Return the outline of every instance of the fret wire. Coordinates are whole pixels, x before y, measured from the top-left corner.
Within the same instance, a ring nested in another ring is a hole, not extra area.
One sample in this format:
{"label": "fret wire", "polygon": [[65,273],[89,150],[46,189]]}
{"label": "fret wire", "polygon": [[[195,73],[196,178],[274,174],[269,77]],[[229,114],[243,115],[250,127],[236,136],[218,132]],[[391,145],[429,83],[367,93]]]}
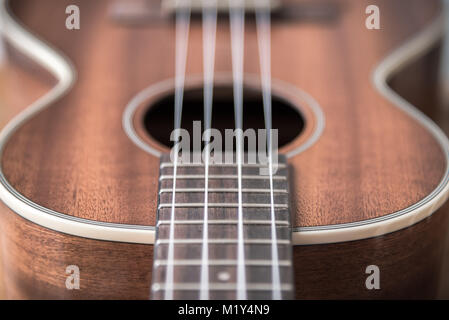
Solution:
{"label": "fret wire", "polygon": [[[184,164],[180,164],[179,163],[178,168],[203,168],[205,164],[199,163],[186,163]],[[237,163],[225,163],[221,164],[213,163],[208,165],[211,167],[237,167]],[[259,164],[242,164],[243,169],[244,168],[265,168],[266,166],[267,165]],[[168,168],[172,168],[173,167],[173,163],[169,162],[164,162],[160,164],[160,169]],[[276,168],[282,169],[288,167],[284,164],[279,164],[273,167]]]}
{"label": "fret wire", "polygon": [[[204,208],[204,203],[175,203],[174,208]],[[238,208],[239,204],[237,203],[209,203],[207,207],[218,208]],[[271,208],[272,204],[250,203],[243,203],[241,207],[248,208]],[[288,209],[288,204],[274,204],[274,209]],[[158,205],[158,209],[168,208],[172,208],[173,204],[163,203]]]}
{"label": "fret wire", "polygon": [[[155,266],[166,266],[171,263],[175,266],[199,266],[202,264],[202,260],[198,259],[176,259],[170,262],[167,260],[159,260],[155,259]],[[208,266],[237,266],[237,260],[233,259],[228,260],[228,259],[213,259],[208,261]],[[272,266],[272,260],[252,259],[248,259],[244,261],[246,266]],[[288,267],[292,266],[291,260],[280,260],[279,265],[283,267]]]}
{"label": "fret wire", "polygon": [[[203,244],[203,239],[175,239],[172,241],[169,239],[158,239],[155,244],[168,244],[172,243],[177,244]],[[208,244],[237,244],[240,242],[236,239],[208,239]],[[258,244],[256,245],[265,244],[271,244],[273,240],[269,239],[244,239],[244,244]],[[274,241],[274,242],[280,245],[289,244],[292,242],[289,240],[282,239],[278,239]]]}
{"label": "fret wire", "polygon": [[[239,189],[233,188],[208,188],[209,193],[237,193]],[[178,193],[200,193],[204,192],[205,188],[177,188],[176,191]],[[245,188],[241,190],[244,193],[270,193],[270,189],[251,189]],[[288,192],[287,190],[279,189],[274,189],[273,191],[274,193],[278,193],[287,194]],[[159,194],[166,193],[171,193],[172,189],[165,188],[165,189],[160,189]]]}
{"label": "fret wire", "polygon": [[[243,223],[247,225],[271,225],[271,220],[244,220]],[[198,225],[203,224],[203,220],[178,220],[174,222],[177,225]],[[239,221],[237,220],[207,220],[210,225],[219,224],[226,225],[231,224],[235,224]],[[170,220],[159,220],[158,222],[158,226],[161,225],[165,225],[170,224]],[[276,224],[279,225],[289,226],[291,224],[287,221],[276,221]]]}
{"label": "fret wire", "polygon": [[[168,285],[161,283],[154,283],[152,286],[152,290],[155,291],[166,290],[167,288],[171,290],[188,291],[196,291],[201,289],[201,285],[194,283],[172,283]],[[273,283],[245,283],[247,291],[268,291],[277,290],[288,291],[292,290],[292,284],[286,283],[281,285],[277,288],[273,287]],[[221,291],[222,290],[236,290],[240,287],[235,283],[209,283],[209,290]]]}
{"label": "fret wire", "polygon": [[[269,176],[253,175],[243,175],[242,174],[241,179],[250,180],[267,180],[271,178]],[[177,175],[176,178],[177,180],[190,179],[194,180],[201,179],[201,180],[205,178],[205,176],[203,175],[195,175],[191,174],[193,175]],[[209,175],[208,178],[211,179],[237,179],[240,177],[237,175]],[[160,181],[167,180],[171,180],[173,179],[173,175],[161,175],[159,179]],[[273,180],[285,180],[288,179],[284,176],[273,176]]]}

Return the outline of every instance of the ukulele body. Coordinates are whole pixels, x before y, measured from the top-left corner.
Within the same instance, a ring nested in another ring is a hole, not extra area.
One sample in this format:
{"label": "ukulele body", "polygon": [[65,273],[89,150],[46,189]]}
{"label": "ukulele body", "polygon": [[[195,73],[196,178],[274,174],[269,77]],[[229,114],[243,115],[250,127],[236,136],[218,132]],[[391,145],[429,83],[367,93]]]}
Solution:
{"label": "ukulele body", "polygon": [[[0,239],[5,293],[8,298],[33,299],[125,298],[149,299],[154,236],[158,201],[159,155],[170,150],[158,136],[170,132],[149,108],[173,92],[174,58],[174,22],[169,19],[149,19],[130,10],[122,11],[106,0],[17,0],[6,4],[9,60],[4,68],[11,75],[5,96],[9,106],[24,110],[1,133]],[[388,87],[387,79],[425,56],[442,34],[441,10],[439,1],[406,0],[336,1],[285,1],[302,7],[303,14],[289,20],[273,19],[272,34],[273,93],[279,101],[287,101],[301,117],[301,124],[281,125],[286,119],[279,115],[277,124],[283,139],[280,151],[288,157],[295,285],[297,299],[362,298],[434,298],[438,294],[448,221],[446,200],[448,196],[448,141],[436,125]],[[229,74],[232,69],[229,25],[227,18],[219,18],[216,57],[217,84],[224,96],[232,84]],[[201,87],[202,57],[201,19],[192,18],[188,51],[186,89],[193,92]],[[248,18],[245,33],[245,94],[257,93],[259,75],[257,37],[254,21]],[[381,30],[367,30],[365,7],[374,3],[381,9]],[[71,3],[80,7],[81,25],[80,30],[67,30],[65,8]],[[68,266],[79,266],[80,289],[67,289]],[[378,266],[380,274],[380,289],[367,289],[371,266]],[[247,114],[244,118],[249,124],[254,118]]]}

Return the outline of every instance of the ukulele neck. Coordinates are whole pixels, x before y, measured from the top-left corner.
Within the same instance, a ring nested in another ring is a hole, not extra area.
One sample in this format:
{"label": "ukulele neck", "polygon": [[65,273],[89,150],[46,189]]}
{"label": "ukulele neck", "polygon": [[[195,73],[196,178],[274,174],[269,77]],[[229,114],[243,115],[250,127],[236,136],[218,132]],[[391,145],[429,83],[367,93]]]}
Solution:
{"label": "ukulele neck", "polygon": [[[270,189],[270,176],[260,175],[260,165],[242,164],[242,187],[238,188],[237,164],[210,165],[208,179],[208,200],[205,204],[205,164],[193,165],[176,164],[176,193],[173,192],[174,176],[174,166],[168,156],[163,156],[161,162],[158,216],[154,258],[152,294],[153,299],[281,299],[293,299],[292,252],[288,192],[287,169],[285,158],[281,158]],[[239,204],[239,192],[242,196]]]}

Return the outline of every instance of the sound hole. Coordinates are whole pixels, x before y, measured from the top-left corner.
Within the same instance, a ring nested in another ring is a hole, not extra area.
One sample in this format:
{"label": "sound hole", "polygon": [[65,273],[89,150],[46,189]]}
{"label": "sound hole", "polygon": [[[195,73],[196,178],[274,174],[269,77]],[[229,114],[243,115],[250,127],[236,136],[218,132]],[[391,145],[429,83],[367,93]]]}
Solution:
{"label": "sound hole", "polygon": [[[144,126],[148,134],[160,143],[168,147],[173,146],[170,137],[174,124],[174,91],[153,103],[147,110],[144,116]],[[300,135],[304,128],[304,119],[297,108],[293,107],[289,102],[282,98],[274,95],[272,101],[272,120],[273,128],[278,130],[278,142],[279,148],[291,142]],[[220,131],[224,140],[225,129],[235,129],[234,116],[234,111],[233,90],[231,86],[227,87],[214,87],[214,99],[213,104],[212,127]],[[244,104],[243,116],[244,130],[249,128],[256,129],[265,129],[262,94],[261,91],[245,88],[244,91]],[[192,138],[193,135],[193,121],[201,121],[203,126],[203,88],[195,88],[185,90],[182,118],[182,128],[188,130]]]}

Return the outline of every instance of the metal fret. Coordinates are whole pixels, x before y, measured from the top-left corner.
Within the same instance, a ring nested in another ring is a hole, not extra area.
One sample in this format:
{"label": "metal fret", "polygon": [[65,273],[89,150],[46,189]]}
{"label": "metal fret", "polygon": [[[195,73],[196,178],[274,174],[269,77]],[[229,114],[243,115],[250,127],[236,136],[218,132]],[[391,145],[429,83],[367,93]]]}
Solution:
{"label": "metal fret", "polygon": [[[208,208],[209,220],[231,220],[237,221],[238,217],[236,208]],[[204,211],[203,208],[175,208],[176,216],[175,223],[179,220],[183,221],[186,220],[203,220]],[[256,220],[263,221],[270,220],[270,208],[245,208],[244,217],[244,221],[249,221]],[[290,220],[288,209],[275,209],[276,217],[276,222],[288,223],[281,225],[285,228],[289,228]],[[171,221],[171,208],[161,208],[159,211],[159,220],[166,221]],[[160,225],[164,226],[165,224]]]}
{"label": "metal fret", "polygon": [[[173,290],[188,291],[196,290],[195,291],[202,289],[198,283],[173,283],[169,285],[162,283],[154,283],[152,286],[152,290],[155,291],[164,290],[168,288]],[[252,291],[273,291],[273,283],[246,283],[247,290]],[[228,291],[237,289],[237,283],[209,283],[209,290],[224,290]],[[281,284],[279,289],[282,291],[287,291],[292,290],[292,286],[289,282],[288,284]]]}
{"label": "metal fret", "polygon": [[[204,239],[186,239],[174,239],[172,242],[168,239],[158,239],[155,243],[156,245],[173,243],[174,244],[202,244]],[[208,243],[213,244],[238,244],[238,239],[208,239]],[[245,239],[244,242],[246,244],[263,245],[272,243],[272,239]],[[290,240],[277,239],[275,242],[280,245],[287,245],[292,244]]]}
{"label": "metal fret", "polygon": [[[176,178],[178,180],[183,180],[187,179],[196,180],[200,179],[202,180],[206,177],[203,175],[199,175],[194,174],[190,175],[177,175]],[[269,176],[251,175],[242,175],[241,179],[250,180],[269,180],[270,178]],[[208,178],[211,179],[231,179],[235,180],[238,179],[238,175],[228,175],[222,174],[224,175],[209,175]],[[160,181],[167,180],[173,180],[173,175],[161,175],[159,179]],[[286,176],[273,176],[273,180],[286,180]]]}
{"label": "metal fret", "polygon": [[[210,203],[209,202],[208,207],[215,208],[236,208],[238,207],[238,203]],[[177,203],[173,206],[176,208],[200,208],[204,207],[204,203]],[[241,205],[245,208],[271,208],[271,204],[249,203],[244,203]],[[288,205],[286,204],[274,204],[274,208],[277,209],[288,209]],[[166,204],[161,204],[157,207],[160,209],[165,208],[171,208],[173,205],[169,203],[164,203]]]}
{"label": "metal fret", "polygon": [[[239,189],[235,188],[210,188],[208,189],[209,193],[237,193]],[[203,188],[177,188],[176,191],[178,193],[202,193],[206,190]],[[241,190],[244,193],[270,193],[270,189],[249,189],[245,188]],[[274,189],[273,192],[274,193],[288,194],[287,190],[278,189]],[[161,189],[158,194],[167,193],[172,193],[174,189]]]}
{"label": "metal fret", "polygon": [[[180,168],[204,168],[204,164],[202,163],[187,163],[185,164],[178,164],[177,167]],[[236,168],[238,164],[232,163],[227,163],[219,164],[213,163],[215,164],[209,164],[210,167],[224,168],[229,167]],[[267,167],[267,165],[259,164],[243,164],[242,167],[245,168],[263,168]],[[160,164],[160,169],[169,168],[173,168],[173,163],[169,162],[165,162]],[[272,166],[275,168],[279,168],[280,169],[288,167],[284,164],[280,163],[276,166]]]}
{"label": "metal fret", "polygon": [[[210,220],[207,222],[211,225],[232,225],[237,224],[238,220],[232,219],[228,220]],[[175,220],[175,225],[199,225],[203,224],[203,220],[177,220],[176,222]],[[271,221],[269,220],[244,220],[243,223],[245,225],[271,225]],[[275,221],[276,225],[290,226],[288,221]],[[172,222],[168,220],[159,220],[157,224],[160,225],[168,225]]]}
{"label": "metal fret", "polygon": [[[167,260],[155,260],[155,266],[165,266],[171,264],[175,266],[199,266],[202,264],[202,260],[198,259],[178,259],[170,262]],[[237,266],[238,260],[227,259],[227,260],[221,259],[223,260],[209,260],[208,263],[209,266]],[[271,266],[272,262],[271,260],[253,260],[249,259],[245,261],[245,266]],[[284,267],[290,267],[292,264],[290,260],[279,260],[278,262],[279,266]]]}

